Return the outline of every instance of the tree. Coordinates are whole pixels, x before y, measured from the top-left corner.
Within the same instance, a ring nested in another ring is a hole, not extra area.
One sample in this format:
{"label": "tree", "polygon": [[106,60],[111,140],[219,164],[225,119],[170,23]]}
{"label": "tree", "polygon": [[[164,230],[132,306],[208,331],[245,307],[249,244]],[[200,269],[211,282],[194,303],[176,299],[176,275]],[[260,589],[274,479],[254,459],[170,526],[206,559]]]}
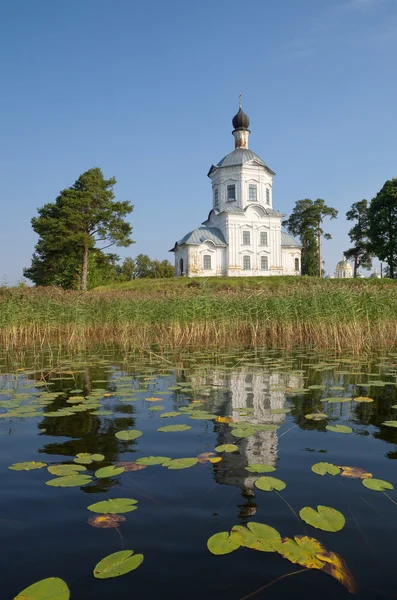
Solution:
{"label": "tree", "polygon": [[175,276],[175,269],[173,265],[167,260],[160,261],[156,259],[152,261],[152,278],[169,278]]}
{"label": "tree", "polygon": [[148,255],[140,254],[135,259],[135,266],[133,278],[165,278],[172,277],[176,274],[174,268],[168,260],[160,261],[156,259],[152,261]]}
{"label": "tree", "polygon": [[372,252],[381,260],[386,260],[388,267],[387,271],[390,278],[394,279],[397,274],[397,177],[385,182],[384,186],[371,201],[368,212],[368,221],[369,223],[368,236]]}
{"label": "tree", "polygon": [[136,268],[134,259],[130,257],[126,257],[128,258],[125,258],[121,266],[120,270],[121,278],[126,281],[129,281],[135,278],[135,268]]}
{"label": "tree", "polygon": [[60,192],[54,203],[48,203],[38,210],[39,216],[32,219],[32,227],[39,237],[32,263],[33,271],[26,269],[29,274],[36,276],[46,264],[51,264],[53,269],[63,269],[63,261],[60,257],[78,257],[78,268],[72,260],[67,266],[74,268],[74,277],[80,275],[80,289],[86,291],[87,285],[89,254],[98,250],[95,244],[99,242],[107,244],[101,250],[113,245],[126,247],[133,243],[130,237],[132,230],[131,225],[125,221],[125,217],[134,210],[129,201],[115,202],[113,188],[116,183],[115,178],[105,180],[100,168],[92,168],[81,175],[74,185]]}
{"label": "tree", "polygon": [[152,265],[151,260],[149,256],[144,254],[139,254],[135,259],[135,278],[150,278],[152,273]]}
{"label": "tree", "polygon": [[326,205],[324,200],[320,199],[313,201],[310,199],[297,200],[294,210],[289,218],[282,223],[292,235],[299,237],[302,245],[302,257],[301,261],[302,275],[318,276],[322,277],[321,236],[328,240],[331,239],[331,235],[323,230],[322,225],[324,218],[329,217],[333,219],[337,217],[338,211],[335,209]]}
{"label": "tree", "polygon": [[349,232],[350,241],[355,245],[343,253],[347,260],[352,259],[354,264],[353,276],[356,277],[358,268],[362,267],[369,270],[372,266],[372,258],[368,236],[369,223],[368,210],[368,203],[366,199],[352,204],[351,208],[346,214],[346,216],[349,221],[358,221]]}

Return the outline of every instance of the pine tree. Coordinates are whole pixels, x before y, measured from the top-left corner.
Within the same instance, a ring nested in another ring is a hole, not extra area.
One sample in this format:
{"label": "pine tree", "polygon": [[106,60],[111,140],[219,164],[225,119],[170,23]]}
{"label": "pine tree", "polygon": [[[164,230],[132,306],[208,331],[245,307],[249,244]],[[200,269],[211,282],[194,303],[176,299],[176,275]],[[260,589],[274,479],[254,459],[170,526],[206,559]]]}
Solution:
{"label": "pine tree", "polygon": [[388,276],[393,279],[397,276],[397,178],[386,181],[383,187],[371,201],[368,212],[368,223],[369,221],[368,236],[373,254],[381,260],[386,260],[388,267]]}
{"label": "pine tree", "polygon": [[348,221],[356,221],[356,223],[349,232],[350,241],[355,245],[344,252],[344,256],[349,260],[353,260],[353,276],[356,277],[359,266],[369,270],[372,266],[372,258],[369,240],[368,239],[369,222],[368,207],[368,203],[366,199],[363,200],[352,204],[351,208],[346,214]]}

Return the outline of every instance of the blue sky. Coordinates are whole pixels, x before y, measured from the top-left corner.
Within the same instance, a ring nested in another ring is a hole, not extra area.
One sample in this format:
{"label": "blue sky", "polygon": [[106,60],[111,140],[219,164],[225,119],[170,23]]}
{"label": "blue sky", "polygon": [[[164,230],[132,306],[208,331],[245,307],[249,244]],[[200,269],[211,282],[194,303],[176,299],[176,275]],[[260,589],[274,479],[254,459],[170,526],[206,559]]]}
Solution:
{"label": "blue sky", "polygon": [[168,252],[176,240],[205,219],[212,203],[208,167],[233,149],[231,119],[237,110],[239,91],[244,93],[244,108],[251,120],[250,146],[275,170],[274,207],[289,214],[297,199],[321,197],[339,210],[339,218],[327,226],[334,239],[323,244],[327,270],[333,270],[348,242],[345,213],[354,201],[373,197],[387,179],[397,176],[397,74],[397,0],[222,0],[214,1],[158,0],[70,0],[62,2],[50,0],[4,0],[0,4],[0,49],[1,53],[0,136],[1,203],[0,280],[14,283],[22,277],[22,268],[29,265],[36,238],[29,225],[39,206],[54,200],[60,190],[71,185],[83,171],[98,165],[107,177],[117,177],[116,198],[129,200],[136,206],[131,217],[136,242],[131,248],[116,250],[122,257],[145,252],[153,258],[173,258]]}

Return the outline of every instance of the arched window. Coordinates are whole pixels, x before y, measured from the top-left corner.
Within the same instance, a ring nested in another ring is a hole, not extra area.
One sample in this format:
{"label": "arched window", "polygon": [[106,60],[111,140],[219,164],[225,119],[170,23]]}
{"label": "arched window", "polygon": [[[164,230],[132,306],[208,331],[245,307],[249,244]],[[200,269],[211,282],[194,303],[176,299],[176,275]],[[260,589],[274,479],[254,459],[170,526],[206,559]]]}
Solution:
{"label": "arched window", "polygon": [[243,259],[243,270],[249,270],[251,269],[251,265],[250,256],[244,256]]}
{"label": "arched window", "polygon": [[206,270],[211,270],[211,256],[209,255],[204,255],[203,258],[203,269]]}
{"label": "arched window", "polygon": [[295,271],[299,271],[299,258],[295,258]]}
{"label": "arched window", "polygon": [[180,258],[179,263],[179,274],[182,276],[184,274],[183,269],[184,266],[183,261],[183,260],[184,259]]}

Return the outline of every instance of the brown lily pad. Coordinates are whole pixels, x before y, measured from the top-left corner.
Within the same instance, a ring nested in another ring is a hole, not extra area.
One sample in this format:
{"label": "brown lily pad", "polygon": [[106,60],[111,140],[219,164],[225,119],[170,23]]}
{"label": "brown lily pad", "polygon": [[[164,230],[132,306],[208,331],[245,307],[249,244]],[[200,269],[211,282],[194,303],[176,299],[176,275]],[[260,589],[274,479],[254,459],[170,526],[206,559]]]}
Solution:
{"label": "brown lily pad", "polygon": [[129,472],[138,471],[146,468],[146,466],[144,465],[140,465],[135,462],[131,461],[130,462],[126,461],[127,462],[119,462],[115,465],[118,467],[124,467],[124,472]]}
{"label": "brown lily pad", "polygon": [[88,522],[91,526],[99,528],[116,528],[127,519],[121,515],[113,514],[99,514],[101,515],[96,515],[88,519]]}

